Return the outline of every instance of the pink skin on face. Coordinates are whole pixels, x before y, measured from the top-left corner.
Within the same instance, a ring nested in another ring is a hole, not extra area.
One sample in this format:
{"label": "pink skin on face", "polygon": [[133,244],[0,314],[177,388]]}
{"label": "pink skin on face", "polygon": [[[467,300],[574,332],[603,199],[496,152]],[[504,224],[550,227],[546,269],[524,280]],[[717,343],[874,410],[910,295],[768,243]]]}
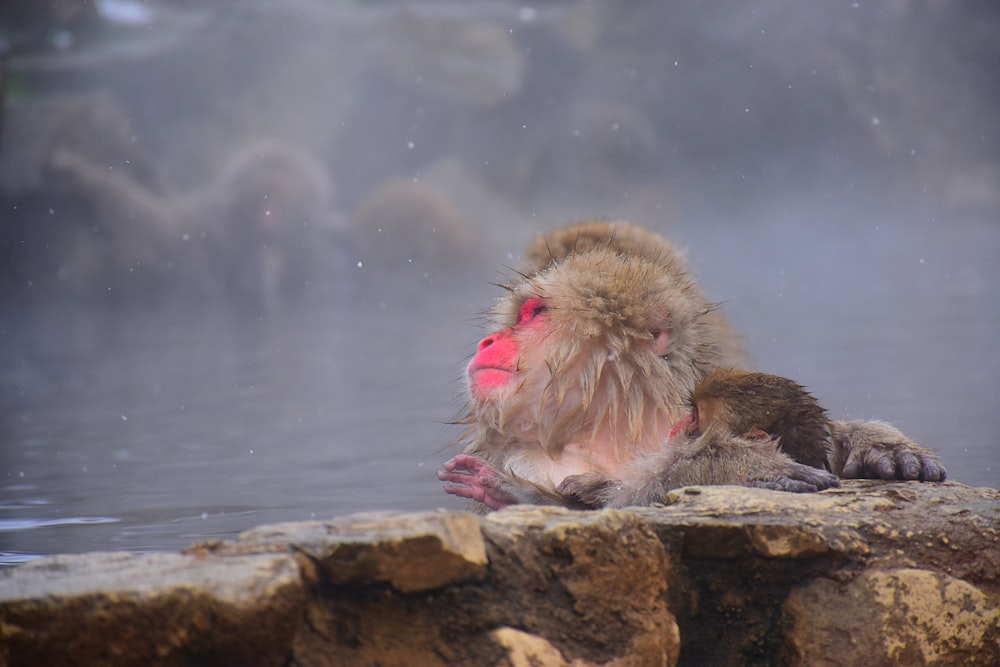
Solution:
{"label": "pink skin on face", "polygon": [[[518,374],[521,341],[536,334],[540,328],[545,333],[548,328],[548,306],[543,298],[534,297],[526,300],[519,310],[515,324],[490,335],[480,341],[476,354],[468,366],[469,389],[474,399],[481,402],[499,400]],[[477,501],[492,509],[501,509],[518,502],[516,498],[504,490],[494,468],[476,456],[461,454],[445,462],[437,478],[445,483],[445,491],[452,495]],[[652,331],[651,349],[659,356],[668,353],[671,337],[669,328]],[[579,467],[563,461],[557,475],[558,480],[579,471]],[[671,438],[691,426],[692,418],[688,417],[677,424],[670,432]],[[592,460],[593,443],[589,444],[587,460]]]}
{"label": "pink skin on face", "polygon": [[478,351],[468,367],[471,388],[476,398],[481,400],[487,397],[490,392],[504,387],[509,383],[517,367],[518,351],[518,344],[513,338],[513,329],[506,329],[483,339],[479,344]]}
{"label": "pink skin on face", "polygon": [[669,431],[667,439],[668,442],[674,439],[679,433],[690,433],[691,429],[697,426],[694,416],[689,414],[674,425]]}
{"label": "pink skin on face", "polygon": [[[545,325],[547,307],[543,299],[536,297],[529,299],[522,305],[514,325],[486,337],[480,341],[477,352],[467,368],[471,392],[477,401],[487,401],[509,385],[517,373],[520,353],[518,340],[514,334]],[[502,491],[494,470],[489,464],[472,455],[460,454],[444,463],[443,469],[437,473],[438,479],[445,482],[445,491],[449,494],[478,501],[493,509],[501,509],[517,502],[515,498]]]}
{"label": "pink skin on face", "polygon": [[477,352],[468,367],[470,387],[475,398],[485,400],[494,392],[509,385],[517,370],[519,355],[519,343],[514,333],[542,325],[545,320],[546,305],[543,299],[535,297],[527,300],[521,308],[515,325],[490,335],[480,341]]}

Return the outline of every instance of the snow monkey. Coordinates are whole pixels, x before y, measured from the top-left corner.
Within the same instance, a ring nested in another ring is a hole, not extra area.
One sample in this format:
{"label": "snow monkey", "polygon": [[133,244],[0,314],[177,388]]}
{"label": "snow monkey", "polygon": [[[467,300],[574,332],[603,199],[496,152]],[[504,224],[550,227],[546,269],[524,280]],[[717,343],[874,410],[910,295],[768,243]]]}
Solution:
{"label": "snow monkey", "polygon": [[133,270],[149,277],[154,286],[174,288],[179,284],[194,286],[198,294],[221,292],[236,304],[270,316],[308,284],[326,276],[333,251],[342,234],[333,211],[331,189],[326,167],[307,151],[284,141],[264,139],[254,140],[233,154],[213,177],[200,186],[181,192],[161,192],[71,149],[55,149],[50,157],[49,168],[65,190],[90,205],[106,244],[103,254],[123,285],[135,285]]}
{"label": "snow monkey", "polygon": [[839,486],[839,478],[826,470],[828,457],[833,445],[830,423],[825,409],[800,385],[783,377],[733,369],[716,369],[700,382],[691,395],[688,415],[673,427],[660,453],[636,460],[617,480],[595,472],[567,477],[558,487],[559,493],[588,506],[624,507],[662,502],[671,489],[694,484],[735,484],[789,491],[804,492]]}
{"label": "snow monkey", "polygon": [[[747,369],[749,362],[738,337],[717,306],[707,299],[668,240],[625,222],[588,222],[553,231],[529,245],[519,275],[493,309],[496,331],[481,340],[467,370],[468,404],[458,422],[464,425],[464,452],[446,462],[438,474],[449,494],[472,499],[493,510],[518,502],[571,506],[652,502],[665,486],[680,484],[746,484],[791,491],[809,491],[835,486],[839,477],[941,481],[947,475],[938,458],[884,422],[829,421],[828,434],[813,442],[788,437],[789,426],[757,425],[748,432],[725,432],[726,419],[703,431],[688,413],[697,386],[717,368]],[[617,498],[598,492],[604,480],[637,492]],[[733,401],[723,396],[722,407],[734,410]],[[672,475],[652,482],[655,471]]]}

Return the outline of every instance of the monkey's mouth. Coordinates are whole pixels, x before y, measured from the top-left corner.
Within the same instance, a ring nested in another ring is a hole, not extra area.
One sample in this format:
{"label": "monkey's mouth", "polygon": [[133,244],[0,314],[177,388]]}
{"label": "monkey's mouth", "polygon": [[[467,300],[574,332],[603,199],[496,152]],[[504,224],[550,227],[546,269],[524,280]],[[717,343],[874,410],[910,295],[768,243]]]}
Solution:
{"label": "monkey's mouth", "polygon": [[515,369],[486,365],[471,365],[468,370],[469,377],[472,388],[478,392],[486,391],[505,387],[509,384],[515,373]]}

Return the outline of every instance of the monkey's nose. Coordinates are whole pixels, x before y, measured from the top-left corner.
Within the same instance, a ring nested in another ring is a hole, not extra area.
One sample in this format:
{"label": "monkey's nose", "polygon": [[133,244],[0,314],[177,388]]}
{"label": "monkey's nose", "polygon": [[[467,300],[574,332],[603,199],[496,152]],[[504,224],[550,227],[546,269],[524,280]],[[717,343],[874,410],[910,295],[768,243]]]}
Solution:
{"label": "monkey's nose", "polygon": [[496,334],[488,336],[480,341],[478,348],[481,351],[490,346],[495,342],[496,338]]}

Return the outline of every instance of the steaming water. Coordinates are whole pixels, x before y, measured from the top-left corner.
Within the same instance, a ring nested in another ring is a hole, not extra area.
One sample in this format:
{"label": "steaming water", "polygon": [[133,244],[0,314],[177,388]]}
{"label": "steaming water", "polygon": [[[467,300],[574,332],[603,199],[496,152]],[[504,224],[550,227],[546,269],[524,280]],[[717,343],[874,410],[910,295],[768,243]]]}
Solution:
{"label": "steaming water", "polygon": [[[585,216],[622,216],[661,230],[687,249],[691,268],[736,322],[760,368],[807,384],[834,416],[882,417],[943,454],[952,480],[1000,488],[1000,204],[997,159],[996,15],[951,3],[831,3],[793,9],[791,3],[540,3],[278,3],[234,1],[156,4],[152,26],[79,36],[80,51],[10,58],[0,164],[0,365],[0,563],[56,552],[177,549],[199,539],[227,538],[263,522],[325,518],[361,510],[461,507],[442,492],[433,473],[450,452],[461,369],[480,334],[476,315],[490,305],[499,273],[489,266],[414,290],[410,279],[373,294],[356,273],[343,276],[337,292],[263,323],[235,317],[225,303],[126,307],[44,298],[22,278],[45,272],[31,260],[70,249],[79,229],[54,224],[43,164],[52,145],[36,137],[31,101],[55,92],[110,92],[129,122],[121,132],[173,187],[200,187],[230,150],[272,133],[309,147],[330,170],[338,211],[348,217],[377,186],[392,179],[429,180],[462,209],[475,236],[499,240],[498,255],[516,254],[531,233]],[[100,159],[127,160],[120,139],[82,124],[82,140],[94,134]],[[470,33],[431,19],[469,21]]]}
{"label": "steaming water", "polygon": [[449,504],[433,475],[449,437],[443,425],[455,412],[453,378],[465,352],[454,340],[475,338],[474,328],[462,326],[463,310],[457,307],[451,320],[439,318],[441,331],[425,330],[406,313],[374,311],[360,316],[356,308],[330,302],[325,313],[265,325],[236,321],[224,312],[166,311],[109,315],[85,309],[45,308],[29,319],[6,323],[1,385],[4,421],[3,477],[0,489],[0,542],[4,551],[34,553],[104,549],[145,550],[175,548],[193,540],[225,536],[263,522],[312,518],[374,508],[426,508]]}
{"label": "steaming water", "polygon": [[[0,359],[0,413],[2,417],[0,492],[0,550],[6,563],[57,551],[176,549],[196,540],[230,537],[260,523],[330,517],[360,510],[456,508],[462,505],[443,494],[434,474],[457,430],[445,424],[456,412],[457,375],[480,333],[475,316],[491,302],[495,273],[486,269],[466,291],[432,291],[387,306],[376,297],[362,298],[351,288],[281,322],[247,323],[217,308],[109,312],[92,307],[51,304],[4,313]],[[672,237],[688,246],[691,265],[746,333],[759,367],[796,378],[811,388],[835,415],[888,418],[920,441],[941,450],[954,480],[973,485],[998,486],[998,296],[1000,231],[993,220],[947,227],[918,220],[816,227],[807,234],[795,231],[799,212],[785,210],[754,231],[713,224],[675,230]]]}

